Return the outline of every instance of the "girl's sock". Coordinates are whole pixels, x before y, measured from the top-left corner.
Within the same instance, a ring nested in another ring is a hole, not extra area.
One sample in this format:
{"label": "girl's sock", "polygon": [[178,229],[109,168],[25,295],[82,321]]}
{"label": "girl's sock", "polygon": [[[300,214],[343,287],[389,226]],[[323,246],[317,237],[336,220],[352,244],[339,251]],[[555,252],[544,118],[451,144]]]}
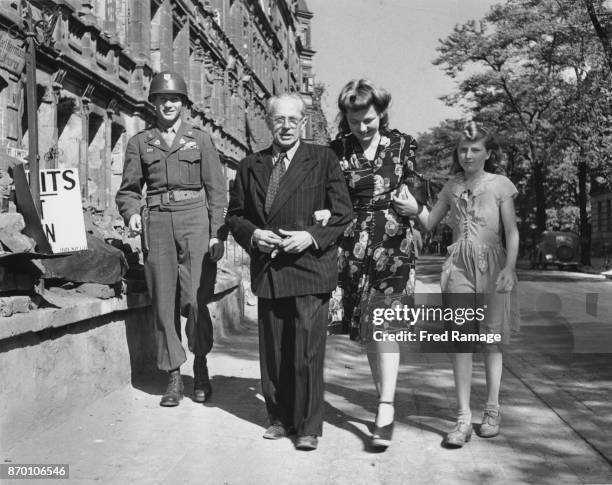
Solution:
{"label": "girl's sock", "polygon": [[470,423],[472,418],[470,409],[459,409],[457,415],[457,422],[461,421],[469,424]]}
{"label": "girl's sock", "polygon": [[500,409],[500,405],[495,403],[487,403],[484,408],[485,413],[487,411],[488,411],[492,413],[493,415],[497,415],[499,413]]}

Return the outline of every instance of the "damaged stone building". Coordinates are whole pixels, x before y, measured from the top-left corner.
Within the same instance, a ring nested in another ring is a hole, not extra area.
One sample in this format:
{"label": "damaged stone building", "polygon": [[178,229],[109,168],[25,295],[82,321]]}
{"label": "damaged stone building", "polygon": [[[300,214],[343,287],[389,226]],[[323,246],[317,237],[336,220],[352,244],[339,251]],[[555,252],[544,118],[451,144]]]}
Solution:
{"label": "damaged stone building", "polygon": [[[39,38],[48,37],[37,49],[37,90],[40,168],[78,168],[84,202],[100,210],[114,210],[114,196],[120,183],[125,145],[130,137],[147,126],[154,119],[152,107],[147,101],[148,86],[155,73],[168,69],[178,71],[187,81],[191,105],[186,115],[189,121],[202,127],[211,134],[224,164],[228,181],[232,179],[239,160],[251,151],[261,149],[270,142],[264,119],[264,100],[271,94],[287,91],[300,92],[311,107],[314,88],[311,62],[314,54],[310,44],[310,22],[312,14],[303,0],[72,0],[3,0],[0,4],[0,149],[18,158],[27,159],[29,121],[27,116],[24,61],[25,47],[23,20],[29,3],[34,20],[45,20],[48,30],[40,23]],[[312,137],[313,127],[307,124],[303,135],[307,139]]]}

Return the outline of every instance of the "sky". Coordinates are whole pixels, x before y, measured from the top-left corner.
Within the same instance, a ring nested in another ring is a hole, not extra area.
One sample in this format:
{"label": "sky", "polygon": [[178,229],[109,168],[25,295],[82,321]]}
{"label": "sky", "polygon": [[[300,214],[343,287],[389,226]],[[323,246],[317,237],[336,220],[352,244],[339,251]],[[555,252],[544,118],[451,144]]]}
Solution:
{"label": "sky", "polygon": [[313,60],[313,69],[316,81],[325,84],[326,90],[323,106],[328,121],[334,121],[337,114],[337,96],[344,85],[353,78],[366,77],[392,94],[392,105],[389,113],[391,127],[412,135],[426,131],[444,119],[461,117],[460,111],[448,107],[437,98],[454,90],[455,82],[446,76],[440,67],[434,66],[432,62],[437,56],[436,48],[440,40],[452,32],[454,26],[470,19],[481,19],[498,0],[306,0],[308,6],[314,15],[312,22],[312,46],[316,53]]}

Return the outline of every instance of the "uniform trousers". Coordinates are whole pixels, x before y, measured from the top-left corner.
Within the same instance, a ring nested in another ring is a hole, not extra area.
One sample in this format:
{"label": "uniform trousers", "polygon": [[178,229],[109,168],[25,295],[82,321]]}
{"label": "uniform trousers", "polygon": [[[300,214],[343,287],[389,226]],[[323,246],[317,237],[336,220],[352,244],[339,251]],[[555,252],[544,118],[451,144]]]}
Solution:
{"label": "uniform trousers", "polygon": [[321,436],[322,430],[324,399],[324,382],[323,377],[327,319],[330,293],[272,299],[258,298],[259,343],[262,389],[269,417],[271,423],[280,422],[288,428],[293,428],[300,436],[313,435]]}
{"label": "uniform trousers", "polygon": [[212,263],[207,256],[209,236],[209,223],[204,202],[182,206],[162,206],[151,209],[148,227],[142,229],[148,231],[150,249],[145,258],[145,277],[153,309],[158,368],[165,371],[176,369],[187,360],[181,340],[180,315],[187,317],[186,332],[189,349],[197,356],[204,356],[211,350],[213,343],[212,321],[206,304],[212,298],[216,276],[216,263]]}

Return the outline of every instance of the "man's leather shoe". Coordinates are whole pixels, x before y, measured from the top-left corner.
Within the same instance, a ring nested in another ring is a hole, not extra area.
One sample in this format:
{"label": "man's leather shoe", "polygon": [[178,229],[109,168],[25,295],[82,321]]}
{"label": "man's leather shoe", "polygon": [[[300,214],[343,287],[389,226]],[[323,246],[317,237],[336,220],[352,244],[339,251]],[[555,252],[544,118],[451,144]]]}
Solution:
{"label": "man's leather shoe", "polygon": [[193,368],[194,372],[194,401],[200,403],[206,402],[212,396],[212,388],[209,377],[206,356],[196,356],[194,360],[194,364]]}
{"label": "man's leather shoe", "polygon": [[280,423],[274,423],[266,429],[265,433],[263,434],[263,438],[267,439],[274,440],[280,439],[288,436],[288,430]]}
{"label": "man's leather shoe", "polygon": [[318,445],[318,439],[316,435],[309,435],[307,436],[298,436],[295,446],[297,450],[308,451],[316,450]]}
{"label": "man's leather shoe", "polygon": [[178,406],[180,401],[183,397],[183,392],[184,388],[182,378],[179,369],[171,371],[170,370],[170,374],[168,386],[165,392],[160,401],[160,405],[166,407],[171,407]]}

